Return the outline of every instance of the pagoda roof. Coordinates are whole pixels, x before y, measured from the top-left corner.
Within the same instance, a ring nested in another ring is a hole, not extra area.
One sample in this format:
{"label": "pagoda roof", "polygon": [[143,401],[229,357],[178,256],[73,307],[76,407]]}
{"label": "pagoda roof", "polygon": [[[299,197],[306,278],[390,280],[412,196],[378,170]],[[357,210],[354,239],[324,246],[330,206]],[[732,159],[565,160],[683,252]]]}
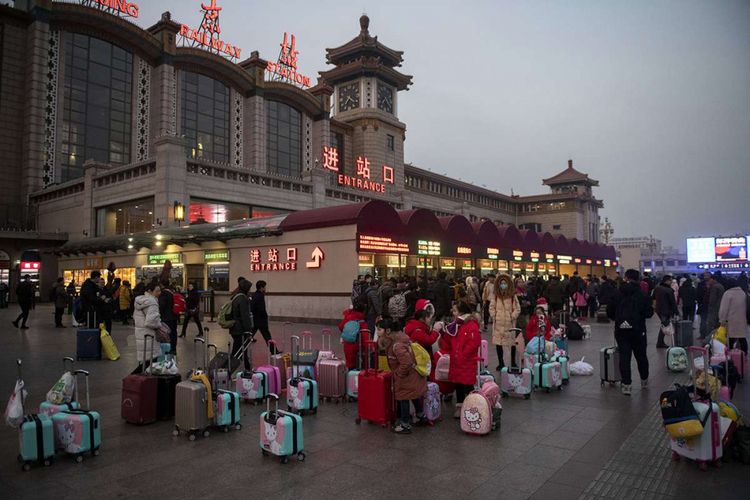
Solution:
{"label": "pagoda roof", "polygon": [[383,63],[382,59],[378,57],[370,57],[360,56],[359,58],[348,62],[327,71],[319,72],[320,77],[327,83],[332,84],[361,76],[377,76],[383,80],[393,85],[399,90],[407,90],[408,86],[412,84],[412,76],[404,74]]}
{"label": "pagoda roof", "polygon": [[565,184],[585,184],[591,186],[598,186],[599,182],[589,177],[588,174],[583,173],[573,168],[573,161],[568,159],[568,168],[552,177],[543,180],[543,184],[550,186]]}
{"label": "pagoda roof", "polygon": [[361,30],[358,36],[341,46],[336,48],[326,48],[326,59],[329,64],[340,65],[363,56],[372,57],[379,57],[387,67],[400,66],[403,61],[403,52],[392,49],[384,45],[377,40],[377,36],[374,37],[369,34],[369,17],[363,14],[359,20]]}

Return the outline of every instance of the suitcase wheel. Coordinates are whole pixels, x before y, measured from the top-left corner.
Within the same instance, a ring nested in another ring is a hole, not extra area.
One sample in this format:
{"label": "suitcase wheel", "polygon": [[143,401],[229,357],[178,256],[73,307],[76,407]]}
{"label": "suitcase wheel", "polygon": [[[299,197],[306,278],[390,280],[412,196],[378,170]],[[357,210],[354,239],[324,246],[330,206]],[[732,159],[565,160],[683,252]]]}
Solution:
{"label": "suitcase wheel", "polygon": [[179,429],[175,428],[172,432],[172,435],[175,436],[175,437],[180,435],[180,433]]}
{"label": "suitcase wheel", "polygon": [[99,449],[96,449],[92,451],[92,456],[98,456],[100,452]]}
{"label": "suitcase wheel", "polygon": [[223,426],[222,429],[223,432],[226,433],[229,431],[229,427],[227,426]]}
{"label": "suitcase wheel", "polygon": [[545,392],[548,393],[552,392],[551,391],[551,390],[548,386],[546,389],[545,387]]}
{"label": "suitcase wheel", "polygon": [[242,429],[242,425],[239,423],[237,423],[234,428],[238,431]]}
{"label": "suitcase wheel", "polygon": [[506,398],[510,395],[507,392],[503,391],[501,393],[503,398],[504,397]]}
{"label": "suitcase wheel", "polygon": [[306,456],[304,452],[299,452],[297,455],[297,457],[298,461],[302,462],[305,461]]}
{"label": "suitcase wheel", "polygon": [[188,437],[189,440],[191,441],[195,441],[196,437],[195,433],[190,433]]}
{"label": "suitcase wheel", "polygon": [[30,471],[31,467],[31,464],[28,462],[24,462],[22,466],[22,470],[26,472]]}
{"label": "suitcase wheel", "polygon": [[672,461],[680,461],[680,456],[677,452],[673,451],[672,454]]}
{"label": "suitcase wheel", "polygon": [[210,433],[208,429],[207,429],[203,431],[203,436],[204,438],[208,438],[210,435]]}
{"label": "suitcase wheel", "polygon": [[705,471],[707,470],[707,466],[706,462],[702,461],[701,461],[699,462],[698,463],[698,467],[700,471]]}
{"label": "suitcase wheel", "polygon": [[316,408],[312,409],[311,412],[313,414],[317,414],[318,410],[317,406]]}
{"label": "suitcase wheel", "polygon": [[267,452],[265,449],[260,450],[262,451],[262,455],[265,456],[269,456],[268,450]]}
{"label": "suitcase wheel", "polygon": [[48,467],[52,465],[52,459],[50,458],[46,459],[45,459],[43,463],[45,467]]}
{"label": "suitcase wheel", "polygon": [[76,455],[75,460],[78,463],[82,463],[83,459],[83,455],[79,454],[80,455]]}
{"label": "suitcase wheel", "polygon": [[282,456],[280,462],[282,464],[287,464],[288,462],[288,457],[286,456]]}
{"label": "suitcase wheel", "polygon": [[528,400],[529,398],[530,400],[530,394],[525,394],[524,397],[524,399]]}
{"label": "suitcase wheel", "polygon": [[563,389],[563,386],[561,385],[559,386],[558,386],[557,390],[560,391],[564,390]]}
{"label": "suitcase wheel", "polygon": [[355,423],[358,425],[360,425],[362,420],[360,417],[358,417],[355,419]]}

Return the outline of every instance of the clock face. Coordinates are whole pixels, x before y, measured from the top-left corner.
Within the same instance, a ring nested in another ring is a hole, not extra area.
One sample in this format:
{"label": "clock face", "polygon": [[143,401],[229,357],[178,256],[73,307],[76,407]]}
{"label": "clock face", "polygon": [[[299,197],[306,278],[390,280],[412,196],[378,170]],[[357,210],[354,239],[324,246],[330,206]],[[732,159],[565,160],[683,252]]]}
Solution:
{"label": "clock face", "polygon": [[393,113],[393,89],[390,87],[381,83],[378,83],[377,92],[377,102],[378,108],[389,113]]}
{"label": "clock face", "polygon": [[338,107],[340,112],[342,112],[358,108],[360,104],[359,82],[340,86],[338,92]]}

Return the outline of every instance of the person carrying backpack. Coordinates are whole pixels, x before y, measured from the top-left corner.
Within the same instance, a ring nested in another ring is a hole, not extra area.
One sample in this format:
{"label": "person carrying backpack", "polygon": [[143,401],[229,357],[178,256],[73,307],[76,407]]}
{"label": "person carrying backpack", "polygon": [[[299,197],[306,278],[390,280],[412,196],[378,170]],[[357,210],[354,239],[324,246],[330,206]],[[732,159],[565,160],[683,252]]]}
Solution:
{"label": "person carrying backpack", "polygon": [[[236,359],[239,351],[241,350],[245,336],[249,335],[254,331],[253,318],[251,315],[251,308],[249,296],[252,285],[250,281],[244,279],[239,282],[237,292],[231,299],[231,317],[233,322],[228,330],[233,340],[231,356]],[[243,356],[244,368],[247,372],[252,369],[252,365],[248,357],[247,349],[245,349]]]}
{"label": "person carrying backpack", "polygon": [[[367,324],[365,320],[365,306],[360,302],[356,302],[352,308],[345,309],[342,314],[343,318],[338,325],[339,330],[342,334],[341,341],[344,353],[347,370],[353,370],[358,368],[358,359],[361,341],[363,343],[369,341],[369,332]],[[367,336],[364,338],[359,338],[363,334]]]}
{"label": "person carrying backpack", "polygon": [[652,317],[654,313],[651,300],[641,289],[639,282],[640,274],[636,269],[628,269],[625,274],[625,281],[620,287],[607,306],[607,315],[615,324],[615,338],[619,350],[620,360],[621,390],[623,395],[631,396],[631,355],[635,357],[641,381],[642,390],[648,387],[649,363],[646,350],[646,319]]}

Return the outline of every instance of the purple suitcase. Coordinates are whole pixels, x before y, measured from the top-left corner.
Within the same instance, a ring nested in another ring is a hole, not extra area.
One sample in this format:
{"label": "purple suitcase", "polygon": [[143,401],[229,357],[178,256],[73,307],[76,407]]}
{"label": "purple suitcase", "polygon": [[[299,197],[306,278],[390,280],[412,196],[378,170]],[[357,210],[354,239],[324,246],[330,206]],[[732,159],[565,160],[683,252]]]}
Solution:
{"label": "purple suitcase", "polygon": [[429,422],[433,423],[442,419],[441,415],[442,403],[442,396],[438,384],[434,382],[427,382],[427,391],[423,399],[423,403],[424,413]]}

